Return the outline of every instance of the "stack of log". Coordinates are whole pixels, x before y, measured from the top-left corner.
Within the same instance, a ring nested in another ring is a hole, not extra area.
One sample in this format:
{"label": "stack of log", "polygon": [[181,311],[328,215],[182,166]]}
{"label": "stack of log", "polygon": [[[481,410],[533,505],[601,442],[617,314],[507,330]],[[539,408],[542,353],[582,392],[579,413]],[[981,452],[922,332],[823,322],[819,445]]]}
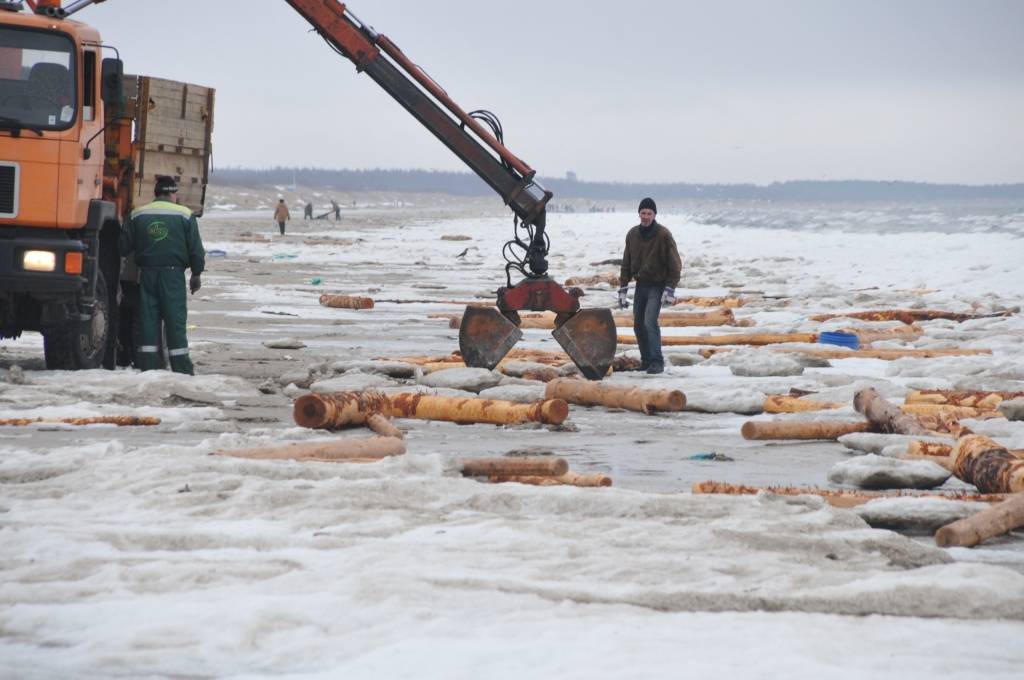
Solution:
{"label": "stack of log", "polygon": [[579,474],[570,471],[567,463],[563,458],[543,456],[544,457],[509,457],[474,459],[463,460],[461,464],[463,476],[483,478],[492,483],[502,483],[511,482],[541,486],[567,485],[585,487],[603,487],[612,485],[612,478],[601,474]]}

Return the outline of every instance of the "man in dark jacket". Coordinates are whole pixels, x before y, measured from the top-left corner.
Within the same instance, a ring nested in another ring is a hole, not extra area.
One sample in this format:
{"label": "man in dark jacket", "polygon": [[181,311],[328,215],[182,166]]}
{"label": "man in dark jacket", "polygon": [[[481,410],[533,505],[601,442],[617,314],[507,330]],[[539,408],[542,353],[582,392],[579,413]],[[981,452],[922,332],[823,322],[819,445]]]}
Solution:
{"label": "man in dark jacket", "polygon": [[640,224],[631,228],[626,237],[618,296],[619,309],[626,309],[629,305],[627,294],[630,280],[636,280],[634,299],[634,329],[641,355],[641,366],[648,374],[658,374],[664,372],[664,361],[661,349],[661,337],[658,318],[662,306],[670,306],[675,303],[674,290],[680,280],[681,262],[677,247],[670,231],[656,221],[657,208],[653,198],[644,198],[639,205]]}
{"label": "man in dark jacket", "polygon": [[158,177],[155,186],[155,200],[133,211],[129,222],[123,226],[120,237],[121,256],[134,252],[140,275],[140,333],[137,351],[139,369],[145,371],[159,367],[158,351],[162,320],[166,330],[167,349],[172,371],[194,375],[194,368],[190,358],[186,333],[187,301],[185,293],[184,269],[192,269],[188,287],[193,294],[201,288],[200,276],[205,266],[205,253],[195,217],[188,208],[177,204],[177,183],[172,177]]}

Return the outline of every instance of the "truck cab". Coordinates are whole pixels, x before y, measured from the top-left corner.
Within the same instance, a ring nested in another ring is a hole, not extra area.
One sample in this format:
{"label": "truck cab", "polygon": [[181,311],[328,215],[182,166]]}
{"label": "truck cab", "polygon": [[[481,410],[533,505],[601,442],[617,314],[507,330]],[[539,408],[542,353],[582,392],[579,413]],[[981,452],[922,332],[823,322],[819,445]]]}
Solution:
{"label": "truck cab", "polygon": [[17,11],[20,3],[0,2],[0,337],[17,337],[25,330],[43,332],[47,367],[73,369],[113,365],[113,317],[116,313],[118,209],[115,202],[103,200],[104,148],[101,133],[105,126],[101,81],[102,59],[99,32],[85,24]]}

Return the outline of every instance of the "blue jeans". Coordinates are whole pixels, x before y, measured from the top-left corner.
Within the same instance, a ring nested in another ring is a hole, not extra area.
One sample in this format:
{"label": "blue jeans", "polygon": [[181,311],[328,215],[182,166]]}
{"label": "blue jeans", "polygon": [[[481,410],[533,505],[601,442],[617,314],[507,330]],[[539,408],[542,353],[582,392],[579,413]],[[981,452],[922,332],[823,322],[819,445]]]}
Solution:
{"label": "blue jeans", "polygon": [[657,365],[664,366],[664,361],[661,349],[661,336],[658,322],[661,306],[661,300],[664,286],[646,286],[636,285],[634,299],[634,332],[637,338],[643,366]]}

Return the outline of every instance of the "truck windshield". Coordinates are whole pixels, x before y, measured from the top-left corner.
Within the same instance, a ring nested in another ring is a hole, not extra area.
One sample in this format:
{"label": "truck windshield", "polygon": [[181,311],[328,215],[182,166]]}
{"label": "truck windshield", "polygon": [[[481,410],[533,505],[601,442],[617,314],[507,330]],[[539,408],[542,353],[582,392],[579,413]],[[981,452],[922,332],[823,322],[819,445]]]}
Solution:
{"label": "truck windshield", "polygon": [[68,36],[36,30],[7,27],[0,27],[0,129],[22,126],[39,129],[66,129],[72,125],[76,116],[76,107],[74,43]]}

